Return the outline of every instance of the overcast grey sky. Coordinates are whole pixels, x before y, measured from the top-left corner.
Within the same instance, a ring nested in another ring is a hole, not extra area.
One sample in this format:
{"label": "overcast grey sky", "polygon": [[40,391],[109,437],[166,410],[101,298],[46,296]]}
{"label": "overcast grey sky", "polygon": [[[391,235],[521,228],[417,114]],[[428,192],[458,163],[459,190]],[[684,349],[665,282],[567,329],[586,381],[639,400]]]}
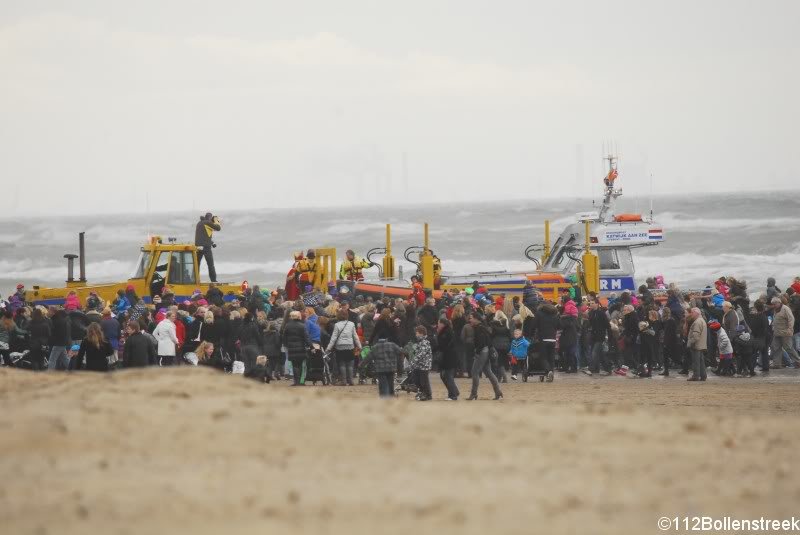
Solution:
{"label": "overcast grey sky", "polygon": [[[28,1],[4,1],[0,10],[0,201],[13,212],[34,214],[145,210],[147,196],[152,210],[196,208],[201,211],[297,204],[347,204],[378,199],[408,201],[413,192],[435,201],[597,194],[603,140],[615,139],[621,151],[622,186],[629,192],[647,194],[653,172],[656,193],[793,187],[800,172],[800,1],[481,1],[218,1]],[[405,152],[408,184],[403,183]]]}

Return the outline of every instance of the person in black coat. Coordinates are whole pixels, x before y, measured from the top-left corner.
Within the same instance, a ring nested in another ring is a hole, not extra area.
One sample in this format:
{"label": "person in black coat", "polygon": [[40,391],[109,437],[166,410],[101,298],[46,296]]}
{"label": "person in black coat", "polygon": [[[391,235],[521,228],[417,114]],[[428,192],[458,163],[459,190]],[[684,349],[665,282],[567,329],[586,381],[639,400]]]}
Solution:
{"label": "person in black coat", "polygon": [[497,353],[497,360],[495,373],[501,383],[508,383],[507,373],[510,364],[508,355],[512,336],[505,320],[501,319],[492,319],[489,324],[492,340],[492,345]]}
{"label": "person in black coat", "polygon": [[637,313],[632,305],[625,305],[623,308],[623,319],[622,323],[624,347],[623,351],[625,363],[633,369],[638,369],[640,365],[640,360],[637,348],[637,342],[639,338],[639,319]]}
{"label": "person in black coat", "polygon": [[52,335],[51,328],[51,323],[39,308],[35,308],[32,313],[32,319],[29,325],[30,339],[30,360],[33,370],[41,370],[43,367],[47,346],[48,346]]}
{"label": "person in black coat", "polygon": [[266,329],[262,335],[264,353],[268,358],[268,372],[271,378],[280,380],[283,374],[284,367],[283,356],[281,349],[281,336],[274,321],[268,323]]}
{"label": "person in black coat", "polygon": [[113,349],[108,341],[104,337],[100,325],[92,322],[87,331],[86,337],[81,343],[79,352],[76,358],[76,369],[82,370],[105,372],[109,371],[109,357],[113,355]]}
{"label": "person in black coat", "polygon": [[293,386],[304,385],[304,379],[307,353],[311,344],[300,311],[292,311],[289,315],[289,320],[283,329],[282,338],[282,343],[286,348],[289,360],[291,361],[293,369],[294,381]]}
{"label": "person in black coat", "polygon": [[155,348],[148,337],[141,332],[139,322],[135,321],[129,321],[126,327],[127,338],[124,345],[122,360],[125,367],[146,367],[152,362],[157,362],[157,352]]}
{"label": "person in black coat", "polygon": [[669,376],[669,370],[670,362],[679,362],[682,346],[678,320],[672,316],[672,310],[666,306],[662,311],[661,317],[663,328],[663,371],[658,375]]}
{"label": "person in black coat", "polygon": [[224,306],[224,296],[222,291],[212,282],[209,286],[209,288],[206,294],[206,298],[209,303],[216,306],[220,308]]}
{"label": "person in black coat", "polygon": [[217,271],[214,267],[214,256],[211,251],[216,245],[211,238],[215,230],[219,231],[223,229],[219,222],[219,218],[215,217],[210,211],[206,215],[202,216],[195,227],[194,236],[194,244],[198,247],[197,256],[197,263],[198,267],[205,256],[208,267],[208,278],[213,282],[217,282]]}
{"label": "person in black coat", "polygon": [[67,349],[72,346],[71,323],[65,309],[53,309],[51,334],[49,344],[51,349],[48,364],[48,370],[62,369],[66,370],[69,366],[69,358],[67,354]]}
{"label": "person in black coat", "polygon": [[769,369],[770,359],[767,342],[770,332],[770,324],[765,305],[761,299],[754,302],[754,312],[747,317],[747,321],[751,331],[751,340],[753,357],[757,362],[760,358],[761,369],[763,374],[769,374]]}
{"label": "person in black coat", "polygon": [[460,394],[454,379],[456,370],[459,365],[459,357],[456,348],[455,337],[451,322],[445,318],[441,318],[438,323],[437,336],[437,345],[441,355],[439,366],[440,377],[448,392],[448,400],[457,400]]}
{"label": "person in black coat", "polygon": [[543,303],[537,310],[535,318],[535,330],[539,347],[539,355],[546,373],[546,380],[551,383],[554,377],[553,372],[555,365],[555,354],[556,336],[559,326],[559,316],[557,308],[549,303]]}
{"label": "person in black coat", "polygon": [[245,366],[245,375],[249,374],[256,366],[256,358],[264,353],[264,343],[262,333],[255,319],[255,309],[245,315],[242,325],[238,333],[238,340],[241,351],[242,359]]}
{"label": "person in black coat", "polygon": [[561,335],[559,342],[561,351],[564,361],[562,365],[563,369],[566,373],[577,373],[577,360],[576,355],[578,340],[578,324],[576,316],[569,314],[562,314],[559,321],[561,330]]}
{"label": "person in black coat", "polygon": [[383,309],[375,323],[372,333],[368,341],[370,345],[374,345],[375,342],[380,339],[385,339],[399,345],[399,338],[396,325],[392,319],[392,312],[388,307]]}

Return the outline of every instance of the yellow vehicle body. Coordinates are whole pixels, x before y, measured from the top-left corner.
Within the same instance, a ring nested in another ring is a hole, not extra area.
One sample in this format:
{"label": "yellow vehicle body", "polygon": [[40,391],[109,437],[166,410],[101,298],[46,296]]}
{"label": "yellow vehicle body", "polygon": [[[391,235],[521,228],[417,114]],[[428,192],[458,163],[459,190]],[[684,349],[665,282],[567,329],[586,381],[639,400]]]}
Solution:
{"label": "yellow vehicle body", "polygon": [[[125,291],[128,286],[132,286],[139,297],[143,298],[146,303],[152,303],[152,296],[160,292],[165,284],[174,292],[176,303],[188,299],[196,288],[204,293],[209,289],[209,283],[201,283],[197,256],[198,250],[194,244],[163,243],[160,236],[153,236],[141,249],[141,254],[136,266],[136,272],[127,281],[96,284],[90,284],[84,280],[76,280],[68,281],[65,287],[53,288],[34,286],[25,293],[26,302],[36,305],[62,305],[69,292],[75,291],[81,302],[85,303],[91,292],[95,292],[100,298],[110,304],[116,297],[119,290]],[[242,287],[233,284],[217,283],[216,286],[223,292],[226,301],[235,300]]]}

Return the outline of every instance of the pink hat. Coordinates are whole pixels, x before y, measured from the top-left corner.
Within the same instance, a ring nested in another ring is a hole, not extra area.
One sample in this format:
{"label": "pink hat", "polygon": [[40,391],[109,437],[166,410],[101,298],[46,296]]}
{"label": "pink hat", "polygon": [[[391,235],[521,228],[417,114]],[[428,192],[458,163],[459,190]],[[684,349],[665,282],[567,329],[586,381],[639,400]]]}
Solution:
{"label": "pink hat", "polygon": [[208,304],[207,300],[203,299],[199,299],[197,302],[198,305],[201,306],[207,306]]}

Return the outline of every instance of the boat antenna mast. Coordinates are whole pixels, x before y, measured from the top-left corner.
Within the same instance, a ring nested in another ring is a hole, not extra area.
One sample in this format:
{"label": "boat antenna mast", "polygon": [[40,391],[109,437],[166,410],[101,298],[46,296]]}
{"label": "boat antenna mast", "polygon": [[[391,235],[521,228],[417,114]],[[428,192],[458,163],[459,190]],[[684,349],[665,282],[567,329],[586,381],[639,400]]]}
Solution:
{"label": "boat antenna mast", "polygon": [[614,186],[616,180],[618,176],[618,171],[617,167],[618,161],[618,157],[610,144],[607,148],[603,147],[606,155],[602,158],[607,163],[608,169],[607,173],[603,180],[604,184],[604,194],[603,203],[599,213],[599,220],[602,222],[611,222],[613,219],[613,209],[617,198],[622,195],[622,189]]}

